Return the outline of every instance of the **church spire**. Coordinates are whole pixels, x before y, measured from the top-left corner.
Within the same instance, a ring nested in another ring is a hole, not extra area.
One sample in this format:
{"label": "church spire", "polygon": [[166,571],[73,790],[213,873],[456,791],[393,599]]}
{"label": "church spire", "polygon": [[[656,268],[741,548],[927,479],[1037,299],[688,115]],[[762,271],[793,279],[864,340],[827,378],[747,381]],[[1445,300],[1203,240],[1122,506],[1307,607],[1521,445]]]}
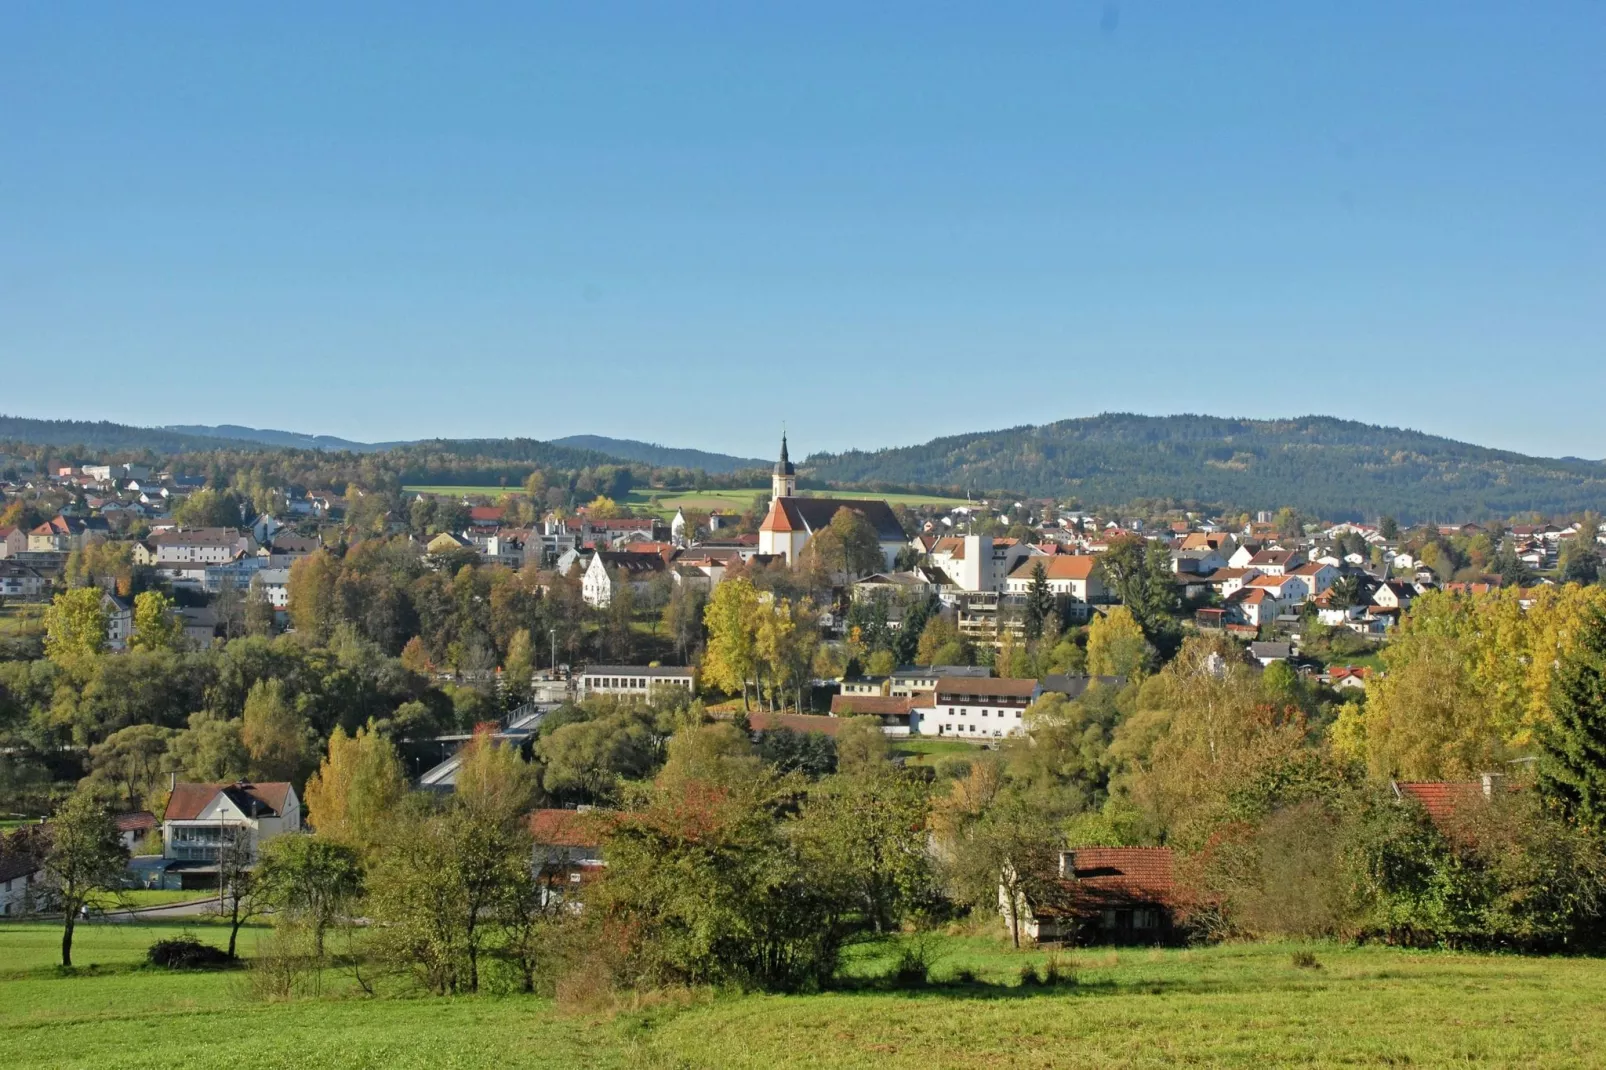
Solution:
{"label": "church spire", "polygon": [[789,458],[787,437],[783,427],[780,456],[774,468],[772,476],[772,498],[785,498],[794,497],[796,492],[796,480],[795,469]]}

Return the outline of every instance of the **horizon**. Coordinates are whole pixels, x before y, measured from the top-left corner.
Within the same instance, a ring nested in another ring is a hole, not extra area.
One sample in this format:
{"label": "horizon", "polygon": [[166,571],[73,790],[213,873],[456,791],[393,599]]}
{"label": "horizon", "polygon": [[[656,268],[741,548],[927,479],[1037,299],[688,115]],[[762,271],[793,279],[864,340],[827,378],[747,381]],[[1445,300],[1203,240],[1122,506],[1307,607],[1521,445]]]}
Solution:
{"label": "horizon", "polygon": [[1606,177],[1606,119],[1596,61],[1606,8],[1410,7],[1367,0],[1334,11],[1257,5],[1162,12],[1111,2],[1025,6],[1008,14],[908,5],[733,11],[704,6],[565,10],[498,4],[457,12],[414,3],[143,11],[54,4],[0,11],[0,115],[9,190],[0,210],[0,351],[10,369],[69,369],[80,381],[113,384],[62,411],[57,376],[8,375],[7,406],[50,418],[285,428],[369,442],[419,437],[555,439],[589,433],[760,458],[770,454],[779,424],[841,409],[862,391],[897,393],[870,418],[815,419],[805,453],[876,449],[1102,411],[1286,418],[1291,396],[1314,396],[1331,415],[1542,457],[1606,458],[1599,257],[1606,231],[1594,194]]}

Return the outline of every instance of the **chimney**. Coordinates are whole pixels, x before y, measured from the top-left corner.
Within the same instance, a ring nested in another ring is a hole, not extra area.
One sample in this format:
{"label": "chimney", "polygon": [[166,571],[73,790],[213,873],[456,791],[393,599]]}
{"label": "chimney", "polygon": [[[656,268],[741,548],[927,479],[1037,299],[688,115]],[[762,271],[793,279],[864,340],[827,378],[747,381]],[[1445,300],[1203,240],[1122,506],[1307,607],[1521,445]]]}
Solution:
{"label": "chimney", "polygon": [[177,779],[176,778],[176,771],[170,771],[169,778],[169,790],[170,794],[176,790]]}
{"label": "chimney", "polygon": [[1074,866],[1075,851],[1061,851],[1059,855],[1059,876],[1063,879],[1073,878],[1075,873]]}
{"label": "chimney", "polygon": [[1502,774],[1488,773],[1484,773],[1481,777],[1483,793],[1486,798],[1492,798],[1496,789],[1500,786],[1504,778]]}

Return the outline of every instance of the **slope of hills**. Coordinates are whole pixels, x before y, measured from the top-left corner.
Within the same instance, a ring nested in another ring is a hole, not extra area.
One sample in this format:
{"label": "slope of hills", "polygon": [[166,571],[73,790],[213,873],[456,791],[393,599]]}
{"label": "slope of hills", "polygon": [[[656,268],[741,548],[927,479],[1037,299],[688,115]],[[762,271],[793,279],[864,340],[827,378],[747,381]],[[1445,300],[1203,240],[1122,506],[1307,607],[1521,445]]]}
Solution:
{"label": "slope of hills", "polygon": [[163,454],[174,454],[221,449],[239,448],[240,443],[226,438],[187,433],[172,429],[138,427],[104,421],[48,420],[0,415],[0,441],[17,441],[46,446],[82,446],[93,450],[152,451]]}
{"label": "slope of hills", "polygon": [[405,444],[401,442],[364,443],[326,435],[315,435],[271,429],[263,429],[227,424],[214,426],[204,425],[170,425],[158,429],[207,438],[236,440],[286,448],[360,452],[373,452]]}
{"label": "slope of hills", "polygon": [[721,474],[756,468],[767,468],[774,462],[753,458],[746,458],[685,448],[675,448],[633,440],[624,440],[595,435],[576,435],[553,440],[554,445],[588,450],[629,461],[660,467],[676,467],[702,470],[712,474]]}
{"label": "slope of hills", "polygon": [[972,491],[1008,490],[1029,496],[1075,497],[1091,507],[1157,498],[1266,509],[1288,505],[1325,518],[1365,518],[1390,513],[1402,519],[1460,519],[1602,508],[1606,503],[1606,464],[1583,460],[1535,458],[1412,431],[1323,417],[1276,420],[1248,420],[1189,415],[1155,417],[1126,414],[1107,414],[1049,424],[943,437],[917,446],[810,456],[804,470],[818,480],[959,488]]}

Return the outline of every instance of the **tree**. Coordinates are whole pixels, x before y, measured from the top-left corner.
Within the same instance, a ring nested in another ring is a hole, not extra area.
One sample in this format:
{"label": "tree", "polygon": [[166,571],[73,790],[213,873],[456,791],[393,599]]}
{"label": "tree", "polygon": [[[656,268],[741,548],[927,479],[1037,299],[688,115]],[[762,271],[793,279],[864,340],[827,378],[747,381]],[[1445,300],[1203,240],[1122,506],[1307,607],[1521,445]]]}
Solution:
{"label": "tree", "polygon": [[1128,608],[1124,606],[1110,608],[1108,613],[1096,615],[1088,631],[1086,654],[1087,673],[1093,676],[1113,676],[1131,679],[1141,674],[1148,657],[1149,649],[1142,629]]}
{"label": "tree", "polygon": [[1033,565],[1026,603],[1024,624],[1026,639],[1034,641],[1043,637],[1045,623],[1055,614],[1055,599],[1049,585],[1044,564],[1038,559]]}
{"label": "tree", "polygon": [[90,763],[93,779],[109,782],[123,799],[127,810],[135,810],[158,789],[160,782],[171,767],[169,748],[175,734],[172,730],[153,725],[130,725],[113,733],[90,749]]}
{"label": "tree", "polygon": [[298,780],[305,773],[311,757],[311,730],[305,718],[294,709],[285,696],[283,684],[278,680],[260,680],[250,688],[244,707],[242,739],[250,758],[252,776],[259,780]]}
{"label": "tree", "polygon": [[336,589],[340,571],[339,563],[325,551],[321,549],[292,562],[288,584],[288,613],[296,631],[317,642],[325,639],[334,626],[337,614]]}
{"label": "tree", "polygon": [[241,738],[242,721],[221,716],[204,709],[188,717],[188,728],[175,734],[169,746],[170,753],[186,779],[206,783],[227,783],[246,777],[249,771],[250,757]]}
{"label": "tree", "polygon": [[407,779],[391,741],[376,732],[371,724],[349,736],[337,725],[330,737],[326,755],[306,785],[304,797],[308,820],[324,838],[354,847],[366,855],[376,847],[407,791]]}
{"label": "tree", "polygon": [[258,892],[266,903],[308,925],[313,934],[316,953],[322,959],[327,931],[359,895],[362,887],[362,868],[356,849],[318,835],[283,835],[267,841],[262,847],[258,876]]}
{"label": "tree", "polygon": [[927,796],[923,783],[884,761],[849,774],[830,777],[810,793],[802,815],[803,834],[811,840],[820,873],[838,871],[839,879],[877,933],[893,930],[908,911],[927,897],[930,872],[926,847]]}
{"label": "tree", "polygon": [[45,612],[45,648],[47,656],[64,667],[80,664],[103,650],[107,641],[108,617],[103,606],[103,593],[99,588],[85,587],[71,590],[56,596]]}
{"label": "tree", "polygon": [[539,777],[534,767],[526,761],[517,746],[498,743],[491,731],[482,729],[476,732],[464,749],[455,779],[454,802],[475,817],[483,817],[494,822],[516,822],[529,811],[539,790]]}
{"label": "tree", "polygon": [[220,491],[209,487],[193,493],[172,508],[172,517],[175,523],[188,528],[225,527],[238,527],[242,521],[241,502],[231,490]]}
{"label": "tree", "polygon": [[1142,629],[1146,639],[1164,653],[1174,650],[1180,601],[1168,551],[1161,544],[1136,536],[1128,536],[1113,540],[1105,554],[1101,556],[1099,566],[1110,586]]}
{"label": "tree", "polygon": [[256,854],[252,837],[237,830],[223,836],[219,847],[218,866],[219,887],[229,912],[230,933],[227,953],[230,959],[236,958],[238,932],[243,924],[267,910],[260,894],[256,863]]}
{"label": "tree", "polygon": [[49,826],[49,847],[44,859],[44,873],[63,916],[61,965],[70,969],[74,929],[80,913],[118,885],[128,858],[115,824],[106,810],[89,792],[79,790],[67,798],[55,812]]}
{"label": "tree", "polygon": [[750,709],[748,687],[754,677],[757,660],[756,645],[756,624],[759,611],[758,592],[746,577],[727,580],[715,588],[704,614],[709,637],[702,671],[705,679],[727,693],[741,692],[745,710]]}
{"label": "tree", "polygon": [[516,705],[529,699],[536,669],[534,649],[529,629],[520,627],[513,634],[509,644],[503,667],[503,677],[510,702]]}
{"label": "tree", "polygon": [[889,745],[878,718],[871,716],[849,717],[838,732],[836,741],[838,769],[841,774],[872,773],[888,763]]}
{"label": "tree", "polygon": [[542,785],[547,793],[565,801],[582,803],[611,802],[616,796],[621,779],[640,779],[651,774],[659,761],[662,746],[648,718],[639,711],[623,710],[595,718],[564,724],[541,736],[535,747],[542,766]]}
{"label": "tree", "polygon": [[703,623],[708,594],[688,582],[675,585],[663,609],[661,622],[665,631],[674,644],[680,661],[684,663],[688,660],[692,651],[701,643],[704,634]]}
{"label": "tree", "polygon": [[755,754],[747,732],[729,721],[682,728],[672,736],[667,746],[667,760],[657,779],[661,786],[695,781],[715,786],[735,786],[751,781],[761,773],[762,762]]}
{"label": "tree", "polygon": [[975,763],[967,776],[953,783],[948,796],[939,801],[932,814],[934,838],[951,895],[981,912],[1002,909],[1015,947],[1020,947],[1021,924],[1028,901],[1035,899],[1057,873],[1060,836],[1049,817],[1003,779],[996,761]]}
{"label": "tree", "polygon": [[276,613],[268,594],[267,590],[258,577],[253,577],[245,600],[244,615],[244,624],[245,634],[249,636],[268,638],[275,633]]}
{"label": "tree", "polygon": [[1598,834],[1606,829],[1606,614],[1597,609],[1590,613],[1571,652],[1559,665],[1549,700],[1555,721],[1540,736],[1541,748],[1537,784],[1538,791],[1572,821]]}
{"label": "tree", "polygon": [[133,649],[152,650],[177,650],[182,647],[184,639],[183,623],[177,617],[173,601],[159,591],[144,591],[135,597],[133,609],[133,632],[130,644]]}
{"label": "tree", "polygon": [[1386,540],[1392,541],[1400,537],[1400,529],[1397,521],[1393,516],[1385,515],[1379,519],[1379,533]]}

